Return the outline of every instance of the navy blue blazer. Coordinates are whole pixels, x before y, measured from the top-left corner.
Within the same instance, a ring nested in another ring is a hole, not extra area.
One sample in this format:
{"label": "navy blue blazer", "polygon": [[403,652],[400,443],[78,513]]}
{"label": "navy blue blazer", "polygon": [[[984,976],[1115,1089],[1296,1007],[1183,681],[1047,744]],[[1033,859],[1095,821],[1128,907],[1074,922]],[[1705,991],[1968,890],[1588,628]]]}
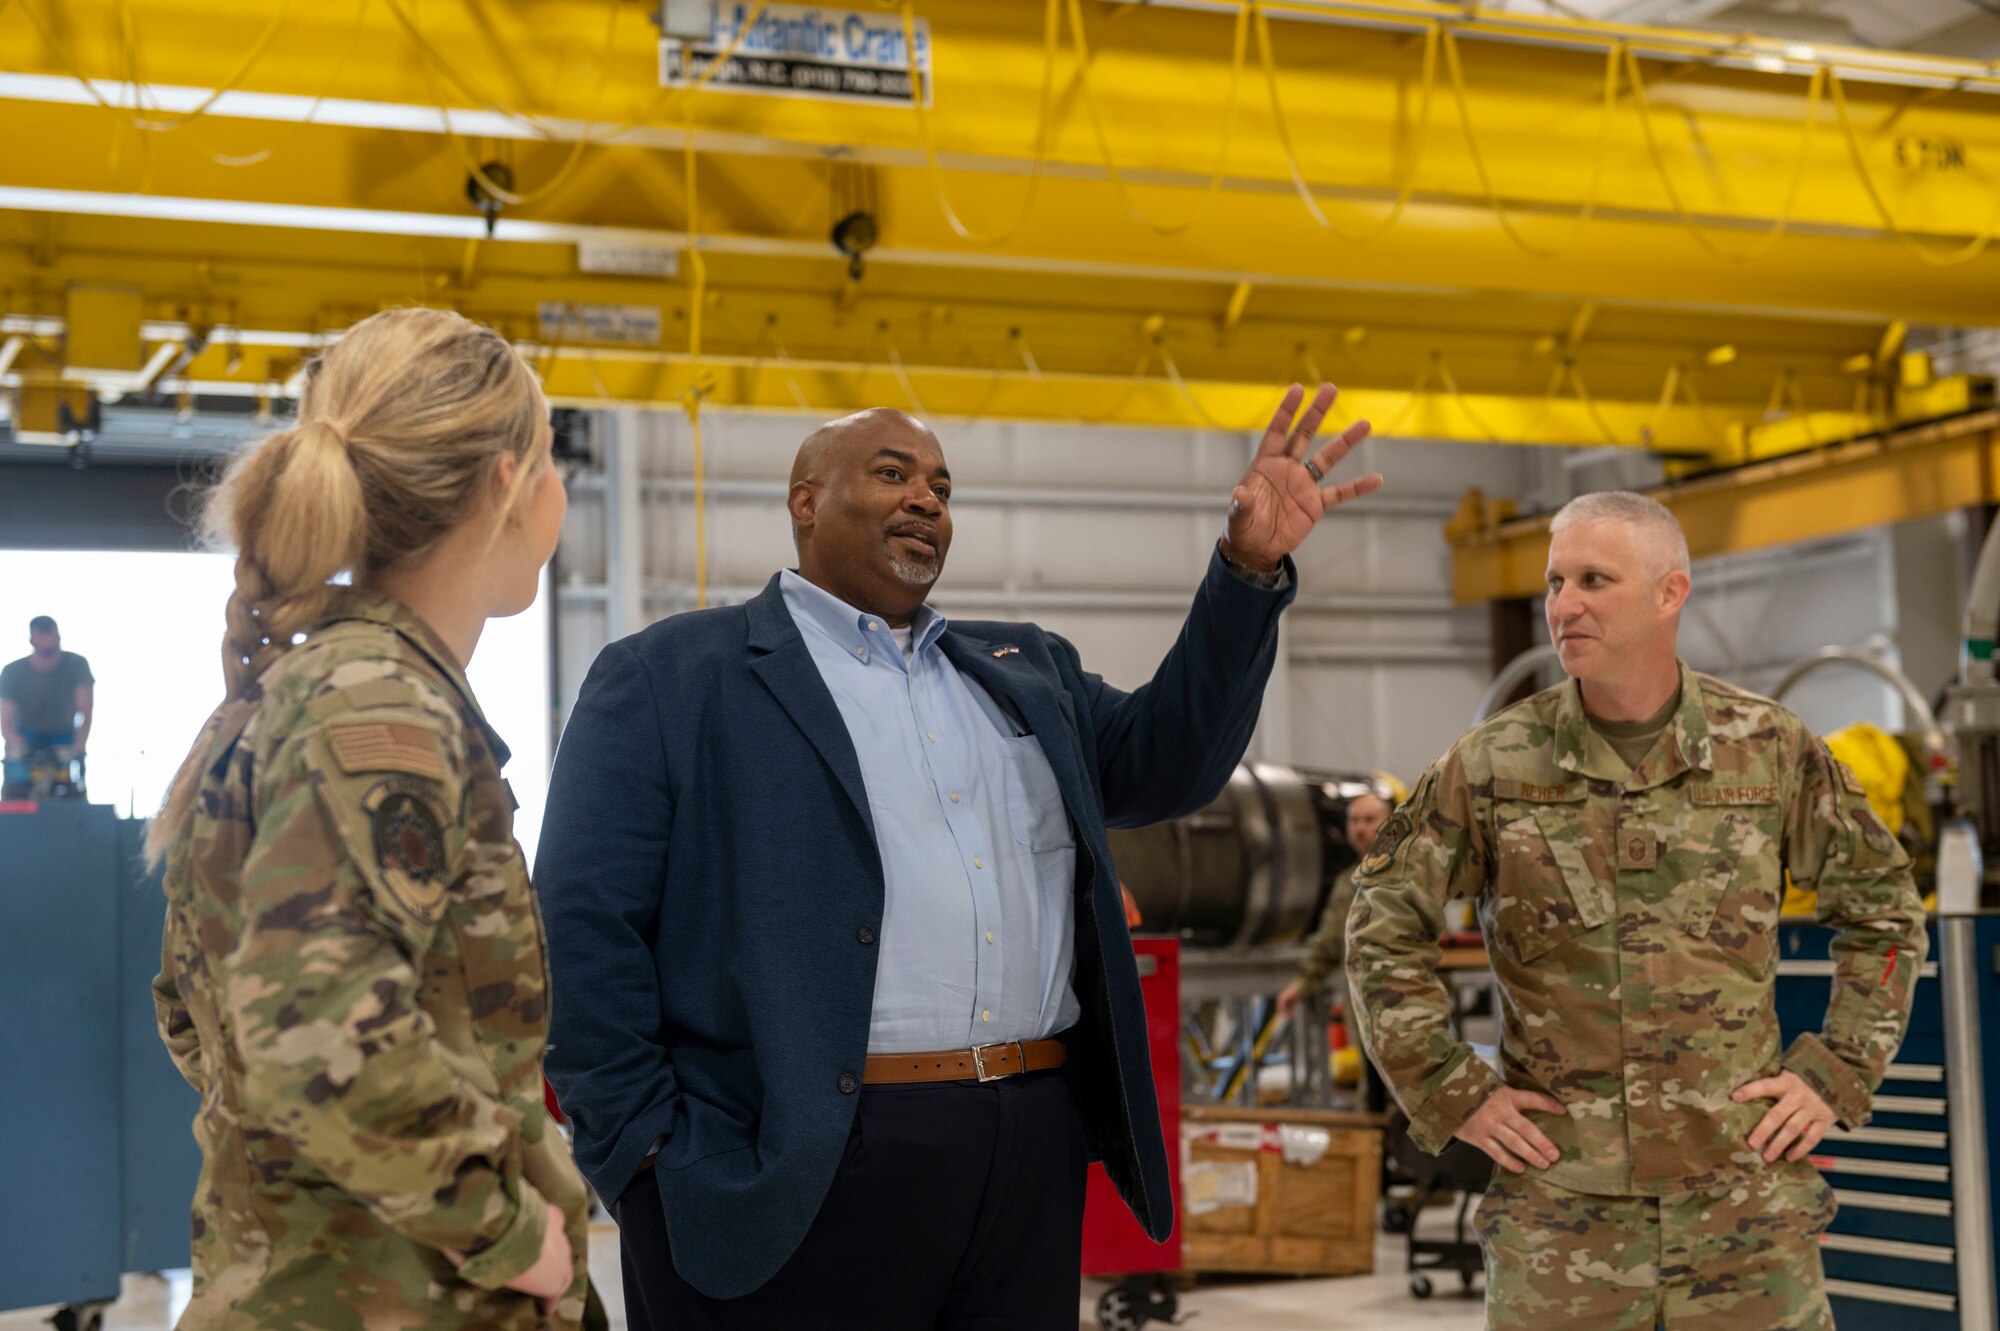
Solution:
{"label": "navy blue blazer", "polygon": [[[655,1169],[677,1270],[708,1297],[740,1297],[767,1282],[802,1242],[835,1175],[856,1106],[869,1029],[884,888],[861,771],[843,721],[773,580],[748,604],[674,616],[604,649],[588,674],[558,751],[534,875],[547,925],[554,1002],[546,1068],[573,1126],[577,1162],[607,1204],[619,1198],[662,1137]],[[1128,695],[1083,670],[1069,642],[1029,624],[954,623],[938,641],[960,672],[1013,703],[1047,754],[1077,836],[1078,868],[1074,985],[1083,1015],[1065,1038],[1088,1139],[1139,1221],[1156,1240],[1171,1233],[1175,1209],[1152,1085],[1141,991],[1105,830],[1188,815],[1217,797],[1248,744],[1275,656],[1279,615],[1296,588],[1267,592],[1236,577],[1214,556],[1177,642],[1149,683]]]}

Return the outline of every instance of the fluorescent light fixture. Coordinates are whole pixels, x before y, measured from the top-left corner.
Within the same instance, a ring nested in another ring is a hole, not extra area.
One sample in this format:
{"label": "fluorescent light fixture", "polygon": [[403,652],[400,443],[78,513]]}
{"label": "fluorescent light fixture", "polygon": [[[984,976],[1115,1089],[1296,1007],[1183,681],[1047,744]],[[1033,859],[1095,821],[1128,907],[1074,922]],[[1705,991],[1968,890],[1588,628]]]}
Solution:
{"label": "fluorescent light fixture", "polygon": [[65,330],[64,320],[60,317],[46,316],[40,317],[8,315],[0,317],[0,335],[21,335],[45,338],[61,336]]}
{"label": "fluorescent light fixture", "polygon": [[[285,123],[312,122],[347,127],[437,133],[447,132],[444,113],[436,106],[350,100],[231,90],[216,98],[207,115]],[[148,110],[166,115],[191,113],[214,94],[214,90],[192,87],[93,80],[92,85],[103,100],[125,108],[138,107],[141,120]],[[87,106],[100,104],[77,78],[63,76],[0,73],[0,99]],[[498,112],[452,109],[448,129],[465,136],[539,140],[551,137],[541,128]],[[540,122],[558,135],[573,128],[579,136],[587,127],[585,122],[546,120]]]}
{"label": "fluorescent light fixture", "polygon": [[1751,65],[1759,71],[1770,74],[1784,74],[1788,67],[1785,59],[1778,55],[1767,53],[1758,53],[1751,58]]}
{"label": "fluorescent light fixture", "polygon": [[1785,44],[1783,51],[1786,58],[1792,61],[1807,64],[1811,64],[1817,61],[1817,53],[1815,47],[1810,44],[1801,42],[1793,42]]}
{"label": "fluorescent light fixture", "polygon": [[[251,225],[298,229],[456,239],[487,239],[487,220],[482,216],[360,209],[190,197],[0,186],[0,208],[159,220]],[[686,234],[501,218],[491,238],[503,242],[569,244],[591,241],[622,245],[686,247]],[[815,244],[809,248],[816,256],[824,247]]]}
{"label": "fluorescent light fixture", "polygon": [[[215,325],[207,329],[209,341],[230,344],[316,349],[326,341],[325,337],[314,333],[277,330],[246,329],[227,325]],[[194,326],[182,321],[147,320],[141,324],[141,337],[147,341],[185,341],[194,335]]]}
{"label": "fluorescent light fixture", "polygon": [[[682,147],[684,130],[540,116],[535,122],[487,110],[230,90],[215,98],[207,116],[285,124],[311,123],[328,126],[540,142],[589,142],[648,147]],[[214,90],[195,87],[93,80],[93,86],[106,103],[128,108],[136,106],[165,115],[191,113],[214,95]],[[99,106],[80,81],[72,77],[0,72],[0,99],[75,106]]]}

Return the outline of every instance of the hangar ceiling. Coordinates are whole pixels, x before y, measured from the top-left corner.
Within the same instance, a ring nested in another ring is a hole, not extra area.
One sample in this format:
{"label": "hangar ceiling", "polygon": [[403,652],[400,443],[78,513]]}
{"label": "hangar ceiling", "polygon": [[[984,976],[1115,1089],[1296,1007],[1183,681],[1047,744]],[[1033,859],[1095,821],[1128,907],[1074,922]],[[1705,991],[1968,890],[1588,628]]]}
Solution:
{"label": "hangar ceiling", "polygon": [[[952,0],[855,7],[879,86],[869,100],[764,95],[661,77],[704,68],[699,47],[664,46],[652,5],[621,0],[12,0],[0,12],[0,356],[25,438],[88,409],[86,394],[283,398],[312,349],[370,310],[409,300],[448,304],[500,326],[535,356],[558,400],[834,410],[883,401],[935,414],[1245,428],[1268,408],[1272,379],[1329,377],[1344,385],[1343,408],[1401,436],[1648,448],[1712,465],[1758,455],[1756,428],[1786,421],[1781,449],[1977,405],[1980,386],[1937,385],[1901,355],[1907,329],[1981,324],[2000,286],[2000,74],[1972,59],[1620,22],[1643,4],[1588,20],[1400,0],[1150,4]],[[833,245],[835,224],[859,212],[878,234],[855,265]],[[892,92],[918,34],[928,106]],[[804,6],[722,5],[721,13],[774,23]]]}

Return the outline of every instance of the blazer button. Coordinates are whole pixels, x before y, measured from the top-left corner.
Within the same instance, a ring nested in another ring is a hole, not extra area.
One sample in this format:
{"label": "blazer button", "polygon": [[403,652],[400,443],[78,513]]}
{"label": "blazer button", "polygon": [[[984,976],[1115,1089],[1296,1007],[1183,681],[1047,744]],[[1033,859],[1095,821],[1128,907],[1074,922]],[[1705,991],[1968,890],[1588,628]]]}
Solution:
{"label": "blazer button", "polygon": [[876,932],[870,927],[865,925],[858,928],[856,935],[858,942],[864,945],[873,944],[876,940]]}
{"label": "blazer button", "polygon": [[842,1073],[838,1080],[838,1087],[842,1094],[851,1094],[855,1092],[859,1084],[853,1073]]}

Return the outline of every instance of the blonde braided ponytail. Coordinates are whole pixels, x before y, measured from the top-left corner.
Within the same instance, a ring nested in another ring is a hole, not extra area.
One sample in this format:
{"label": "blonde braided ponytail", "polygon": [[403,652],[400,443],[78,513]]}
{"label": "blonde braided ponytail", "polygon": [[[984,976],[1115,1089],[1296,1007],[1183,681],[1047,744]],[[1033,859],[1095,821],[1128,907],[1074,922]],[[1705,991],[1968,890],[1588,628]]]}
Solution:
{"label": "blonde braided ponytail", "polygon": [[[359,582],[374,573],[416,561],[467,516],[502,455],[532,463],[547,431],[547,406],[531,370],[497,332],[450,312],[416,308],[386,311],[358,323],[310,367],[296,425],[269,436],[235,460],[205,507],[204,525],[211,543],[238,550],[235,587],[227,603],[222,651],[227,704],[244,698],[296,641],[322,621],[342,589],[333,580],[344,572]],[[213,717],[181,768],[148,834],[147,851],[154,863],[189,826],[214,723]]]}

